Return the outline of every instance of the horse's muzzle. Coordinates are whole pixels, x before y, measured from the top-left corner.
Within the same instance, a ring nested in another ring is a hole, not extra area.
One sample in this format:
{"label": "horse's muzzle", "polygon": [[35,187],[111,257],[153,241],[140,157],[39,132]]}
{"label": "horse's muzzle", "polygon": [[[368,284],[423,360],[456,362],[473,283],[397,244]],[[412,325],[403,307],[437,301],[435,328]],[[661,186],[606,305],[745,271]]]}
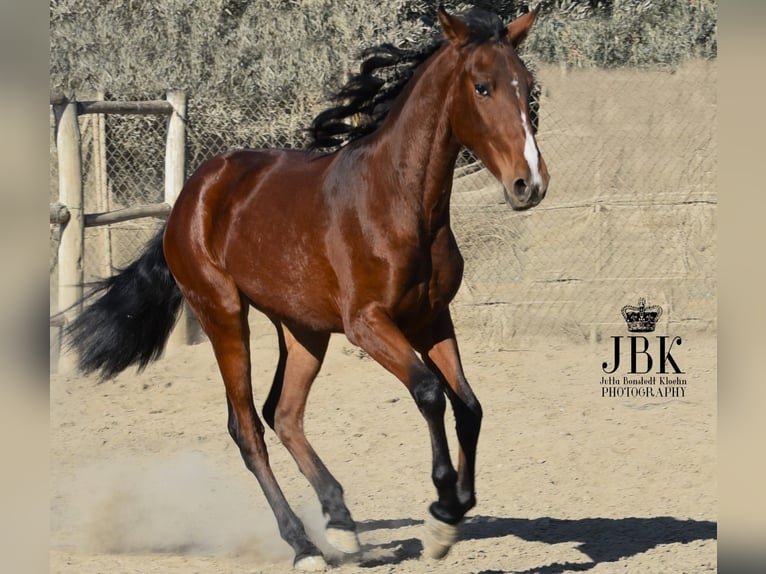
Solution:
{"label": "horse's muzzle", "polygon": [[510,188],[504,185],[503,188],[506,201],[514,210],[525,210],[533,207],[540,203],[545,196],[547,191],[547,185],[528,184],[524,179],[516,179]]}

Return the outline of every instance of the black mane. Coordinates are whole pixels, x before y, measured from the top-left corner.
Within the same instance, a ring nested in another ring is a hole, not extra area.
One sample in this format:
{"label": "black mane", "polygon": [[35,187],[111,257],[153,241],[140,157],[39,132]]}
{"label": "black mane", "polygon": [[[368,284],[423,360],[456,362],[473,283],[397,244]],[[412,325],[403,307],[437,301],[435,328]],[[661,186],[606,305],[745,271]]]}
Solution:
{"label": "black mane", "polygon": [[[311,138],[310,149],[333,149],[373,132],[383,123],[394,101],[420,65],[443,45],[444,41],[440,38],[420,48],[402,48],[387,43],[364,50],[361,55],[363,61],[358,74],[352,74],[346,84],[330,99],[338,104],[322,112],[314,119],[308,131]],[[506,28],[498,16],[480,9],[474,8],[458,17],[469,29],[468,44],[479,44],[492,40],[498,40],[506,34]]]}

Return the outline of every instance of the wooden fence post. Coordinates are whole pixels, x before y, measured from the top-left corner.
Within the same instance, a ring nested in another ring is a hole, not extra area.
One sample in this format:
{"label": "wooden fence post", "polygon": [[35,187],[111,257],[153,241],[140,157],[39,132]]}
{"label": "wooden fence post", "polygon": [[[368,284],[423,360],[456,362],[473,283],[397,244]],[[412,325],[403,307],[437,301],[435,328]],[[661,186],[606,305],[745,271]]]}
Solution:
{"label": "wooden fence post", "polygon": [[[56,142],[58,159],[59,187],[59,202],[66,206],[70,214],[69,219],[60,229],[58,295],[58,307],[60,312],[72,308],[67,318],[80,311],[78,303],[82,296],[83,270],[83,247],[84,231],[83,192],[81,164],[80,135],[76,102],[65,101],[53,107],[57,122]],[[76,359],[72,354],[65,354],[59,358],[59,371],[70,372],[74,370]]]}
{"label": "wooden fence post", "polygon": [[[111,210],[110,185],[107,174],[106,131],[106,114],[93,114],[92,119],[93,144],[92,167],[94,172],[95,204],[98,212],[107,212]],[[105,225],[98,231],[99,241],[103,247],[99,269],[99,277],[109,277],[113,271],[111,226]],[[105,95],[104,89],[99,89],[96,94],[96,101],[104,101]]]}
{"label": "wooden fence post", "polygon": [[165,202],[172,206],[183,186],[185,178],[185,133],[186,111],[186,98],[184,92],[178,91],[169,91],[167,95],[167,101],[173,106],[173,112],[169,115],[165,161],[165,183],[164,196]]}
{"label": "wooden fence post", "polygon": [[[166,203],[172,207],[185,182],[185,140],[186,100],[185,93],[181,91],[169,91],[166,96],[167,101],[173,106],[173,112],[169,115],[165,159],[165,181],[164,198]],[[168,341],[168,349],[174,348],[193,343],[196,339],[199,328],[186,302],[183,302],[181,315]]]}

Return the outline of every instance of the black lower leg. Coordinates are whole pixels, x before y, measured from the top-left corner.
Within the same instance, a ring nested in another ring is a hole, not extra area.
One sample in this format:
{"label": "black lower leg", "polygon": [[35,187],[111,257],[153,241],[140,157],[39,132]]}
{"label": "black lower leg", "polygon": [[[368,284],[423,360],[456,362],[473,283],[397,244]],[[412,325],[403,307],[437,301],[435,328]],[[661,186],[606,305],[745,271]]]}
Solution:
{"label": "black lower leg", "polygon": [[311,457],[317,474],[310,479],[321,505],[323,514],[328,520],[327,527],[354,531],[356,526],[345,503],[343,488],[325,466],[319,457],[312,453]]}
{"label": "black lower leg", "polygon": [[247,461],[253,460],[243,450],[242,455],[246,464],[256,477],[273,512],[276,519],[281,537],[291,546],[294,552],[296,562],[303,558],[310,556],[320,556],[322,552],[309,540],[302,523],[292,510],[284,496],[269,466],[264,468],[257,464],[251,464]]}
{"label": "black lower leg", "polygon": [[421,377],[413,384],[412,391],[416,403],[427,422],[430,432],[433,458],[432,479],[438,493],[438,500],[430,506],[430,513],[439,520],[451,524],[456,524],[461,520],[465,512],[458,500],[456,492],[457,474],[451,461],[444,425],[444,417],[446,402],[443,387],[437,377],[430,373]]}
{"label": "black lower leg", "polygon": [[274,476],[270,466],[263,437],[263,427],[256,417],[255,437],[247,437],[247,433],[243,433],[234,409],[229,402],[229,431],[239,447],[241,455],[246,466],[256,477],[276,519],[281,537],[292,547],[295,557],[295,562],[310,556],[321,556],[319,549],[310,541],[300,520],[290,507]]}
{"label": "black lower leg", "polygon": [[464,508],[466,512],[475,506],[476,502],[475,493],[475,469],[477,445],[480,432],[482,416],[482,408],[476,397],[471,394],[465,399],[458,397],[453,392],[449,395],[455,418],[457,436],[461,451],[461,464],[458,470],[457,489],[457,496],[460,503]]}
{"label": "black lower leg", "polygon": [[275,430],[275,413],[282,391],[284,383],[284,378],[287,360],[287,349],[283,332],[281,327],[276,322],[279,347],[279,358],[272,385],[262,411],[264,419],[271,429]]}
{"label": "black lower leg", "polygon": [[303,432],[294,420],[285,423],[278,414],[276,425],[277,434],[293,457],[301,471],[308,480],[314,489],[321,505],[323,513],[328,520],[327,527],[355,531],[355,524],[345,503],[343,495],[343,488],[330,472],[308,442]]}

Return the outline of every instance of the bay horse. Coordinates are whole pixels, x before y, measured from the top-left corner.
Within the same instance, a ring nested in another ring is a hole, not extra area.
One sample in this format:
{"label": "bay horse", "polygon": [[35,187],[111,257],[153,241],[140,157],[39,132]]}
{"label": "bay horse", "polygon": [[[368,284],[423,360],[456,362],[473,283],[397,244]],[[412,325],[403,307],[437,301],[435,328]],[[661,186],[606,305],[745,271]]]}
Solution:
{"label": "bay horse", "polygon": [[[450,198],[454,165],[462,145],[472,150],[503,185],[506,200],[515,211],[534,207],[545,197],[550,176],[537,146],[529,101],[534,79],[516,52],[537,16],[537,8],[505,25],[498,16],[474,9],[462,15],[450,15],[441,6],[437,12],[443,36],[431,46],[410,51],[385,45],[369,51],[361,69],[338,93],[336,106],[318,115],[311,127],[315,147],[334,150],[246,150],[223,153],[204,162],[187,181],[164,226],[138,259],[94,289],[99,295],[71,324],[67,332],[81,371],[107,379],[133,364],[141,369],[160,356],[185,298],[210,339],[225,387],[229,431],[248,469],[255,475],[275,515],[281,536],[294,550],[294,567],[305,570],[325,568],[325,559],[286,500],[271,469],[251,386],[248,315],[250,305],[265,314],[276,327],[280,352],[276,372],[262,414],[315,490],[326,518],[327,541],[346,554],[360,551],[355,523],[345,503],[342,488],[307,441],[302,425],[308,393],[323,361],[331,333],[342,333],[403,383],[427,422],[432,450],[432,478],[438,496],[428,509],[423,545],[425,555],[441,559],[458,539],[462,518],[476,503],[474,481],[482,409],[464,375],[449,306],[462,280],[463,261],[450,226]],[[447,398],[454,412],[459,449],[457,471],[451,461],[444,421]],[[393,80],[383,81],[378,74],[394,69]],[[367,122],[348,121],[361,114]]]}

